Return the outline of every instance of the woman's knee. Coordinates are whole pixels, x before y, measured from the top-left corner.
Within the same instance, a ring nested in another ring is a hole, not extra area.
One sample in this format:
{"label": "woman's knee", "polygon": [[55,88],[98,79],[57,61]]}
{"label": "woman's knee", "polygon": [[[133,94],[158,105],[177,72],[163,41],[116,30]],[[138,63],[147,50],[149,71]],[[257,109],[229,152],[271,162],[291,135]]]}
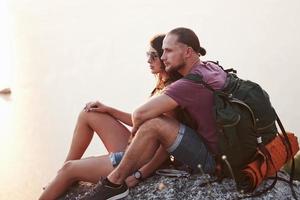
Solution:
{"label": "woman's knee", "polygon": [[59,175],[68,177],[69,178],[73,178],[75,177],[74,173],[75,169],[75,162],[77,161],[71,160],[66,162],[65,162],[61,169],[58,172]]}
{"label": "woman's knee", "polygon": [[87,112],[83,110],[79,113],[78,120],[78,122],[82,122],[89,123],[91,121],[95,120],[95,119],[99,121],[100,118],[101,120],[101,117],[107,117],[108,115],[107,113],[91,112],[93,111]]}
{"label": "woman's knee", "polygon": [[78,117],[77,121],[78,119],[78,123],[87,121],[88,114],[89,113],[83,110],[79,113]]}
{"label": "woman's knee", "polygon": [[92,112],[87,112],[83,110],[79,113],[78,120],[80,122],[84,122],[88,121],[88,119],[90,116]]}

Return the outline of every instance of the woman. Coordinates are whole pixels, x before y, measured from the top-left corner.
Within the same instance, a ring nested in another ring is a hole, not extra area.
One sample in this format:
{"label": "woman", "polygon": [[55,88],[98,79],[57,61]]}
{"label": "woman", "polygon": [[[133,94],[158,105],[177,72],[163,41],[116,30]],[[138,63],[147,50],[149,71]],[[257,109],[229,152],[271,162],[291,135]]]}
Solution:
{"label": "woman", "polygon": [[[77,181],[84,181],[96,183],[100,177],[106,177],[120,161],[127,146],[131,133],[123,124],[132,126],[131,114],[127,113],[105,105],[99,101],[88,103],[80,114],[78,118],[70,148],[67,157],[63,166],[58,172],[55,178],[46,188],[39,199],[44,200],[55,199],[65,192],[68,187]],[[150,47],[147,53],[148,59],[150,66],[151,72],[157,76],[157,83],[155,89],[152,91],[151,96],[160,93],[168,84],[181,78],[181,74],[169,74],[165,71],[165,67],[160,58],[163,52],[162,48],[162,42],[165,35],[157,35],[150,42]],[[81,159],[81,158],[91,141],[94,132],[96,132],[104,144],[107,150],[110,154],[96,157],[92,157]],[[160,146],[153,158],[139,170],[142,174],[143,178],[150,176],[168,157],[168,153]],[[132,175],[127,178],[126,182],[129,187],[133,187],[138,183],[138,179]],[[165,113],[174,116],[177,114],[171,113]]]}

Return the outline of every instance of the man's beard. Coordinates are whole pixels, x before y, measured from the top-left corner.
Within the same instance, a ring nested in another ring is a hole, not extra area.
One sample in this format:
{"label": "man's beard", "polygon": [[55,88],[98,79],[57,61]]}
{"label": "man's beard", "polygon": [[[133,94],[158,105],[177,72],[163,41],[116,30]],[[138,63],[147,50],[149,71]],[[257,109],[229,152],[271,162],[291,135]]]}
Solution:
{"label": "man's beard", "polygon": [[166,67],[166,71],[168,72],[177,71],[177,72],[185,66],[186,64],[187,63],[183,62],[179,64],[174,66]]}

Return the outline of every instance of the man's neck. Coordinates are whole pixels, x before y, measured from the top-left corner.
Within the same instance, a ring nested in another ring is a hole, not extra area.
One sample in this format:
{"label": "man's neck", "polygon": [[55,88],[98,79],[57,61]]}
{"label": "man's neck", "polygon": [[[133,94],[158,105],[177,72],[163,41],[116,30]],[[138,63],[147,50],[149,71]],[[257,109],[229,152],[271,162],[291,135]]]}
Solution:
{"label": "man's neck", "polygon": [[178,72],[182,75],[184,76],[188,74],[192,69],[194,66],[201,63],[201,59],[200,61],[199,57],[195,57],[197,58],[193,59],[189,62],[187,62],[185,66],[181,68]]}

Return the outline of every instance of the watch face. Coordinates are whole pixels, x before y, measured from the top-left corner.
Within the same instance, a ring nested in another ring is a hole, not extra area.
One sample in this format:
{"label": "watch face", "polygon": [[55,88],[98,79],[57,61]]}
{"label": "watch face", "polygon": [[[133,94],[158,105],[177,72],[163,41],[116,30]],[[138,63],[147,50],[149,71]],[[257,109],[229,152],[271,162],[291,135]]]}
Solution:
{"label": "watch face", "polygon": [[137,179],[141,179],[142,175],[140,171],[136,171],[134,174],[134,177]]}

